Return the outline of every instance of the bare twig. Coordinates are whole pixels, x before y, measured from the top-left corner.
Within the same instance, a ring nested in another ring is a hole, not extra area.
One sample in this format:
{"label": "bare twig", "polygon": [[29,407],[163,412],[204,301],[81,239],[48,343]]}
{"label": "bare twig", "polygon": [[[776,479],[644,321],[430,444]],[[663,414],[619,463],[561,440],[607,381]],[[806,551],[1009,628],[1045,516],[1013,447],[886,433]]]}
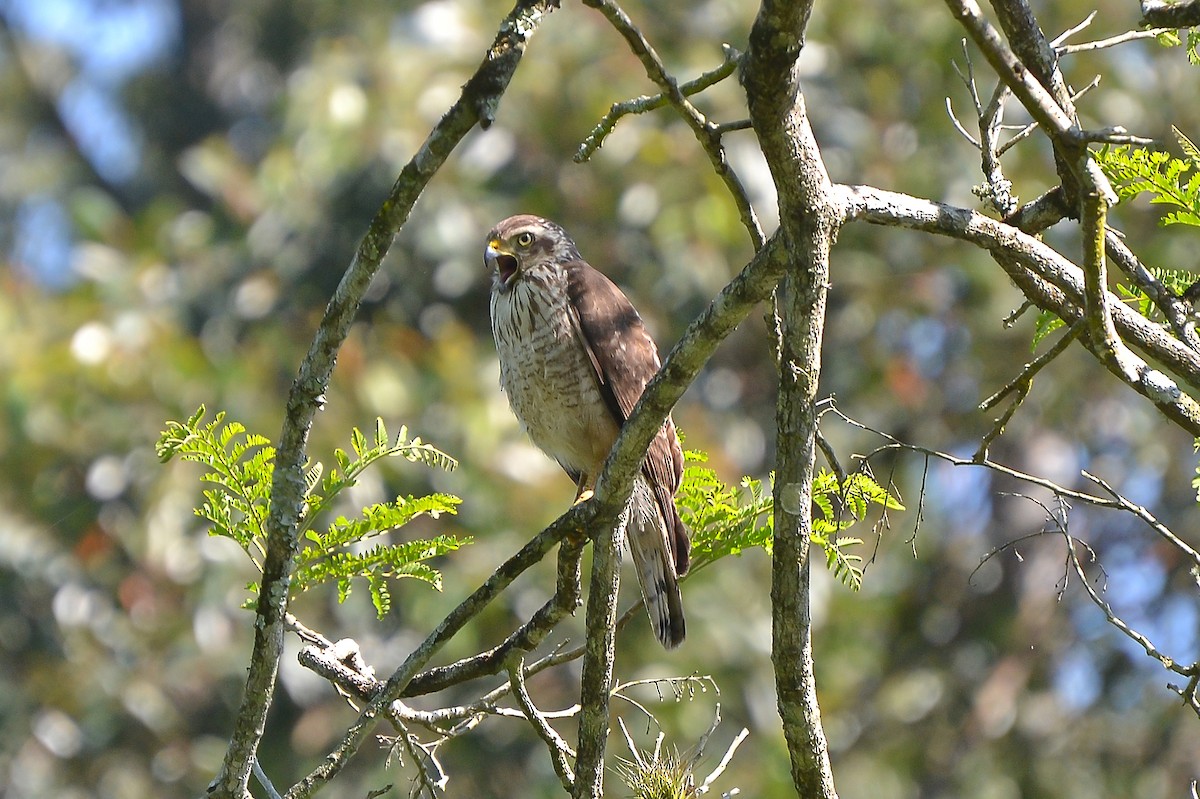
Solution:
{"label": "bare twig", "polygon": [[[1200,716],[1200,663],[1196,663],[1196,673],[1181,687],[1169,683],[1167,687],[1182,697],[1185,703],[1189,706]],[[1197,781],[1193,780],[1190,789],[1192,799],[1199,799],[1197,792]]]}
{"label": "bare twig", "polygon": [[1194,568],[1200,568],[1200,553],[1185,542],[1159,521],[1143,506],[1137,505],[1118,493],[1115,489],[1102,479],[1086,471],[1082,471],[1083,476],[1093,482],[1110,495],[1120,508],[1134,515],[1143,521],[1157,534],[1173,547],[1188,557],[1192,561]]}
{"label": "bare twig", "polygon": [[433,799],[443,795],[449,779],[436,755],[436,743],[429,746],[423,745],[417,737],[408,731],[404,724],[399,724],[399,734],[394,737],[381,736],[380,741],[390,744],[391,751],[395,753],[398,745],[402,751],[408,754],[417,770],[409,796],[416,799],[424,794]]}
{"label": "bare twig", "polygon": [[[1039,128],[1038,123],[1034,122],[1024,126],[1015,134],[1001,145],[999,147],[997,151],[998,156],[1002,155],[1012,147],[1029,137],[1034,132]],[[1073,101],[1079,99],[1099,85],[1101,78],[1097,75],[1086,85],[1071,95]]]}
{"label": "bare twig", "polygon": [[980,143],[963,125],[958,119],[954,112],[952,99],[948,95],[945,99],[946,110],[952,124],[958,133],[964,137],[971,145],[977,149],[981,147]]}
{"label": "bare twig", "polygon": [[512,658],[508,669],[513,696],[524,714],[549,749],[554,769],[564,789],[570,793],[574,786],[574,778],[568,758],[576,755],[565,741],[548,722],[544,714],[536,708],[525,686],[523,657],[517,655]]}
{"label": "bare twig", "polygon": [[1069,38],[1090,26],[1097,16],[1098,11],[1093,10],[1079,23],[1065,30],[1049,43],[1056,48],[1061,45]]}
{"label": "bare twig", "polygon": [[698,796],[708,792],[711,788],[712,783],[718,779],[728,766],[737,749],[740,745],[749,735],[749,730],[743,727],[730,744],[721,760],[711,773],[704,779],[701,785],[697,787],[696,792]]}
{"label": "bare twig", "polygon": [[[581,144],[574,157],[576,163],[587,162],[600,147],[622,117],[631,114],[639,114],[660,108],[671,103],[666,92],[651,96],[642,96],[613,104],[610,109]],[[724,60],[721,65],[688,82],[679,85],[679,92],[685,97],[694,95],[716,84],[733,74],[741,58],[741,53],[731,46],[723,44]]]}
{"label": "bare twig", "polygon": [[1081,130],[1077,135],[1078,140],[1085,143],[1130,144],[1135,144],[1144,146],[1156,144],[1154,139],[1135,135],[1122,126],[1109,126],[1104,128]]}
{"label": "bare twig", "polygon": [[[1092,586],[1087,577],[1076,551],[1076,539],[1064,529],[1063,533],[1075,571],[1089,598],[1103,613],[1110,624],[1143,648],[1146,654],[1167,669],[1182,676],[1191,677],[1200,672],[1200,664],[1193,664],[1186,668],[1157,649],[1149,638],[1135,629],[1114,613],[1108,603],[1103,600]],[[1092,551],[1092,558],[1095,559],[1095,555]]]}
{"label": "bare twig", "polygon": [[661,88],[663,94],[692,130],[718,176],[724,183],[734,201],[743,225],[747,231],[756,250],[760,249],[765,241],[765,236],[745,188],[729,163],[717,129],[687,98],[676,81],[667,71],[664,64],[654,48],[615,0],[584,0],[585,4],[600,11],[626,41],[632,51],[642,63],[648,77]]}
{"label": "bare twig", "polygon": [[1137,40],[1156,37],[1166,33],[1171,32],[1172,28],[1159,28],[1135,30],[1101,40],[1073,45],[1064,44],[1067,39],[1087,28],[1095,19],[1098,13],[1094,9],[1085,19],[1075,26],[1069,28],[1050,42],[1059,56],[1080,52],[1102,49]]}
{"label": "bare twig", "polygon": [[1052,360],[1064,351],[1077,334],[1078,326],[1071,326],[1066,332],[1052,347],[1036,359],[1025,365],[1020,374],[992,395],[979,404],[979,410],[988,411],[1009,393],[1019,389],[1021,384],[1031,382],[1033,377]]}
{"label": "bare twig", "polygon": [[728,122],[716,124],[712,129],[714,134],[718,136],[728,132],[738,131],[752,129],[752,122],[748,119],[741,119]]}
{"label": "bare twig", "polygon": [[1004,397],[1010,393],[1016,393],[1014,400],[981,441],[973,459],[979,462],[986,459],[990,445],[1002,432],[1032,388],[1033,379],[1037,373],[1063,352],[1077,337],[1080,327],[1077,322],[1048,350],[1032,362],[1026,364],[1019,375],[981,403],[979,409],[985,412],[994,407]]}
{"label": "bare twig", "polygon": [[266,793],[270,799],[282,799],[282,798],[262,767],[256,755],[252,763],[252,769],[254,776]]}
{"label": "bare twig", "polygon": [[1172,28],[1159,27],[1146,30],[1136,30],[1100,40],[1073,45],[1065,45],[1056,48],[1059,55],[1065,55],[1108,48],[1129,42],[1149,38],[1155,38],[1165,33],[1172,32]]}

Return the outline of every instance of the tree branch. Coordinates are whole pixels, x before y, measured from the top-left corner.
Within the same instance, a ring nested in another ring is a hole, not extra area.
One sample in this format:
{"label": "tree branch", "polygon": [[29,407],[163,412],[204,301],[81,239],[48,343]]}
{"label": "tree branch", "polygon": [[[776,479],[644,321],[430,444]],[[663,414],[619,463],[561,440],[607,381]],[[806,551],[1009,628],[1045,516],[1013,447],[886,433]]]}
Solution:
{"label": "tree branch", "polygon": [[514,652],[530,652],[537,648],[551,630],[566,616],[573,613],[580,604],[582,551],[587,539],[581,535],[567,537],[560,546],[558,561],[555,594],[524,624],[510,635],[499,645],[489,650],[451,664],[430,669],[415,675],[399,695],[408,697],[431,693],[462,682],[497,673],[504,668],[507,660]]}
{"label": "tree branch", "polygon": [[779,711],[789,752],[793,784],[801,797],[834,799],[836,792],[817,700],[811,638],[810,582],[811,488],[815,457],[817,420],[815,401],[821,366],[821,347],[829,274],[829,251],[843,216],[840,196],[832,186],[810,126],[796,68],[812,3],[764,0],[753,25],[742,77],[752,121],[780,198],[780,235],[785,243],[788,272],[776,300],[780,318],[775,495],[775,532],[772,553],[772,655]]}
{"label": "tree branch", "polygon": [[1141,0],[1141,10],[1143,15],[1142,24],[1151,27],[1165,27],[1173,29],[1192,27],[1200,27],[1200,0],[1173,0],[1169,2],[1162,0]]}
{"label": "tree branch", "polygon": [[585,503],[574,506],[503,564],[471,595],[462,601],[409,656],[363,709],[355,723],[349,728],[343,738],[318,767],[288,792],[287,799],[297,799],[310,795],[337,775],[366,738],[378,717],[384,714],[388,705],[398,699],[413,677],[447,641],[530,566],[538,562],[557,544],[569,535],[581,536],[595,523],[594,506]]}
{"label": "tree branch", "polygon": [[[850,218],[936,233],[968,241],[989,250],[1027,297],[1043,309],[1050,310],[1070,325],[1084,317],[1085,290],[1082,270],[1044,243],[1008,225],[972,211],[869,187],[843,187],[848,197]],[[1114,325],[1121,335],[1173,371],[1194,388],[1200,387],[1200,355],[1162,329],[1110,295],[1109,300]],[[1194,436],[1200,435],[1200,405],[1170,378],[1130,352],[1135,361],[1134,381],[1127,384],[1152,401],[1166,416]],[[1116,371],[1111,360],[1099,359],[1125,381],[1125,371]],[[1084,337],[1085,344],[1092,348],[1091,337]]]}
{"label": "tree branch", "polygon": [[[644,113],[668,105],[671,100],[666,92],[651,96],[642,96],[622,102],[613,103],[609,110],[581,144],[573,159],[577,163],[586,162],[601,147],[620,119],[627,115]],[[680,93],[685,97],[689,97],[710,87],[732,75],[740,61],[741,55],[737,50],[727,44],[723,45],[724,59],[721,65],[679,86]]]}
{"label": "tree branch", "polygon": [[[1194,663],[1189,666],[1183,666],[1177,661],[1164,654],[1143,634],[1133,628],[1113,612],[1108,603],[1103,600],[1089,581],[1078,556],[1075,546],[1076,539],[1065,528],[1060,530],[1066,541],[1069,553],[1069,559],[1086,593],[1095,606],[1101,610],[1110,624],[1141,647],[1149,657],[1157,661],[1166,669],[1182,676],[1192,677],[1200,673],[1200,663]],[[1084,543],[1094,561],[1096,554]]]}
{"label": "tree branch", "polygon": [[564,788],[570,793],[574,786],[574,778],[567,758],[574,755],[564,740],[550,725],[543,714],[535,706],[525,686],[523,657],[514,656],[509,672],[512,693],[520,708],[549,749],[554,769]]}
{"label": "tree branch", "polygon": [[977,406],[985,413],[999,403],[1001,399],[1011,393],[1015,395],[1009,406],[995,422],[992,428],[982,439],[973,459],[980,461],[987,459],[990,446],[1003,432],[1006,425],[1027,397],[1032,388],[1034,376],[1065,350],[1078,335],[1081,324],[1076,323],[1049,349],[1033,361],[1025,365],[1019,375]]}
{"label": "tree branch", "polygon": [[717,175],[725,184],[735,202],[742,222],[750,236],[755,249],[760,249],[764,242],[764,234],[743,185],[728,161],[716,127],[688,100],[674,78],[669,74],[656,51],[615,0],[584,0],[585,5],[599,10],[625,39],[633,53],[641,60],[648,77],[662,89],[665,96],[692,130],[707,155]]}
{"label": "tree branch", "polygon": [[622,534],[629,512],[625,510],[618,525],[598,527],[593,540],[593,560],[586,614],[586,635],[581,680],[580,714],[573,796],[577,799],[603,799],[604,756],[609,730],[609,703],[615,651],[615,629],[621,542]]}
{"label": "tree branch", "polygon": [[1195,322],[1187,302],[1176,295],[1156,278],[1129,248],[1117,233],[1110,229],[1106,233],[1105,240],[1107,253],[1131,281],[1150,298],[1163,313],[1175,334],[1178,338],[1194,350],[1200,351],[1200,336],[1197,335]]}

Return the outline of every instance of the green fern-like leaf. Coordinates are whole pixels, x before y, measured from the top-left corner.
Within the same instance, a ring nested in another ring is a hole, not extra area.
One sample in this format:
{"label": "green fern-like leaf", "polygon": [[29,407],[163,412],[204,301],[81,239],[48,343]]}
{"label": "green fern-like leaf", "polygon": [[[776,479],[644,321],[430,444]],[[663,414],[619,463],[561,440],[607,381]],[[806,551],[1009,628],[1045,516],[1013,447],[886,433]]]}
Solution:
{"label": "green fern-like leaf", "polygon": [[[1193,28],[1187,30],[1185,54],[1189,63],[1194,66],[1200,66],[1200,30]],[[1161,46],[1168,47],[1177,47],[1185,44],[1184,40],[1180,36],[1180,30],[1167,30],[1157,35],[1156,39]]]}
{"label": "green fern-like leaf", "polygon": [[158,442],[156,452],[163,463],[175,457],[204,465],[207,469],[200,479],[214,486],[202,492],[205,500],[194,512],[210,523],[210,534],[230,537],[245,549],[256,562],[263,552],[262,530],[269,508],[269,494],[275,451],[266,437],[247,433],[243,425],[235,420],[224,424],[225,414],[221,411],[210,423],[202,424],[207,409],[203,405],[185,422],[169,421]]}
{"label": "green fern-like leaf", "polygon": [[[759,546],[770,553],[774,532],[773,497],[757,479],[745,478],[737,488],[721,482],[712,470],[702,465],[705,459],[702,453],[688,451],[681,489],[677,495],[681,517],[693,534],[692,572],[701,570],[721,558]],[[895,510],[903,510],[900,501],[865,472],[851,474],[840,486],[833,472],[823,470],[813,478],[812,499],[815,510],[813,518],[813,542],[824,549],[829,567],[840,581],[855,590],[862,586],[861,558],[847,550],[862,542],[858,539],[838,534],[864,520],[872,506]]]}
{"label": "green fern-like leaf", "polygon": [[1031,350],[1035,350],[1041,342],[1054,331],[1065,327],[1065,323],[1056,315],[1048,311],[1043,310],[1038,314],[1033,337],[1031,344]]}
{"label": "green fern-like leaf", "polygon": [[1174,210],[1164,215],[1159,223],[1164,225],[1181,224],[1200,227],[1200,151],[1180,130],[1172,128],[1177,140],[1186,158],[1175,158],[1170,153],[1132,145],[1106,146],[1093,154],[1097,162],[1111,182],[1121,201],[1126,201],[1142,194],[1149,194],[1151,203],[1173,206]]}
{"label": "green fern-like leaf", "polygon": [[306,548],[300,557],[306,562],[297,568],[293,581],[294,591],[299,593],[330,582],[336,582],[339,602],[345,601],[351,593],[354,579],[361,578],[366,580],[372,601],[380,618],[386,615],[391,605],[387,579],[413,578],[440,590],[442,585],[442,575],[425,561],[456,550],[471,541],[451,536],[440,536],[432,539],[420,539],[389,545],[379,545],[362,552],[348,551],[318,552],[315,547]]}
{"label": "green fern-like leaf", "polygon": [[692,532],[692,571],[699,571],[722,557],[739,554],[746,549],[756,547],[769,548],[773,533],[772,500],[769,491],[764,491],[761,481],[745,477],[739,487],[728,486],[717,477],[715,471],[703,465],[707,458],[701,453],[688,450],[683,478],[677,497],[682,519]]}
{"label": "green fern-like leaf", "polygon": [[382,420],[377,418],[373,441],[369,441],[360,429],[354,428],[351,433],[351,455],[339,448],[334,451],[335,466],[326,473],[317,472],[321,491],[317,493],[314,484],[310,489],[310,497],[303,530],[307,530],[311,519],[330,506],[335,498],[344,490],[356,484],[358,476],[367,468],[381,459],[391,457],[402,457],[409,461],[449,471],[457,467],[457,460],[417,437],[409,439],[407,426],[402,427],[394,441],[390,439]]}
{"label": "green fern-like leaf", "polygon": [[[441,589],[441,574],[425,562],[469,543],[469,539],[441,536],[367,548],[366,541],[397,530],[417,517],[456,513],[460,498],[440,493],[419,497],[399,497],[391,502],[368,506],[357,519],[338,518],[321,534],[311,528],[342,490],[352,486],[363,470],[384,457],[398,456],[434,467],[452,469],[457,465],[453,458],[417,438],[409,439],[405,427],[393,442],[379,419],[372,440],[356,428],[351,432],[351,455],[339,449],[334,452],[335,467],[327,472],[319,461],[308,464],[304,471],[306,491],[301,532],[307,545],[298,554],[291,589],[292,595],[332,581],[336,585],[339,602],[348,598],[355,578],[365,579],[377,613],[381,618],[392,607],[388,579],[410,577]],[[201,406],[186,422],[168,422],[155,450],[164,462],[176,457],[203,464],[207,469],[200,479],[212,486],[202,491],[204,500],[195,512],[210,523],[210,534],[226,536],[238,542],[261,572],[275,451],[267,437],[246,432],[245,426],[218,413],[214,420],[204,425],[205,408]],[[257,593],[257,582],[250,588]]]}
{"label": "green fern-like leaf", "polygon": [[854,591],[861,589],[863,577],[862,557],[849,550],[862,544],[862,538],[839,535],[854,525],[865,520],[872,506],[878,506],[888,510],[903,510],[903,505],[867,472],[852,473],[839,485],[835,475],[828,471],[821,471],[814,480],[813,491],[814,503],[820,512],[814,515],[812,541],[824,549],[828,567],[835,577]]}

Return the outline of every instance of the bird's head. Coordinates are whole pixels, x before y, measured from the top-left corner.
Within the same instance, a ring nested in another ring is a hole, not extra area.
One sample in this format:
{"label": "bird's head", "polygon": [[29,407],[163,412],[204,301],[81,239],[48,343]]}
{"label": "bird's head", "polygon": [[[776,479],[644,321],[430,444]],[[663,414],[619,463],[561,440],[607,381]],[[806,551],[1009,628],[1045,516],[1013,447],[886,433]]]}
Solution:
{"label": "bird's head", "polygon": [[559,225],[543,218],[530,215],[517,215],[499,222],[488,235],[484,256],[485,266],[492,275],[494,291],[507,292],[530,271],[540,267],[553,266],[580,257],[575,244]]}

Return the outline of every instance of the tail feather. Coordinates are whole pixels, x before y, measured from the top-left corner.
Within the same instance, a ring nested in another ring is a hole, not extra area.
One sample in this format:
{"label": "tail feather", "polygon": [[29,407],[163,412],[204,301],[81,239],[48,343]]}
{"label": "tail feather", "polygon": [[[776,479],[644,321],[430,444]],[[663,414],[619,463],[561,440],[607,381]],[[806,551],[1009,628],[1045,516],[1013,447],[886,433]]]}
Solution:
{"label": "tail feather", "polygon": [[[686,631],[682,600],[678,584],[677,565],[687,566],[687,538],[672,502],[669,506],[672,517],[669,521],[664,518],[654,492],[643,476],[639,475],[635,482],[627,514],[625,534],[649,618],[656,636],[665,647],[674,648],[684,641]],[[677,545],[681,537],[684,546]]]}

